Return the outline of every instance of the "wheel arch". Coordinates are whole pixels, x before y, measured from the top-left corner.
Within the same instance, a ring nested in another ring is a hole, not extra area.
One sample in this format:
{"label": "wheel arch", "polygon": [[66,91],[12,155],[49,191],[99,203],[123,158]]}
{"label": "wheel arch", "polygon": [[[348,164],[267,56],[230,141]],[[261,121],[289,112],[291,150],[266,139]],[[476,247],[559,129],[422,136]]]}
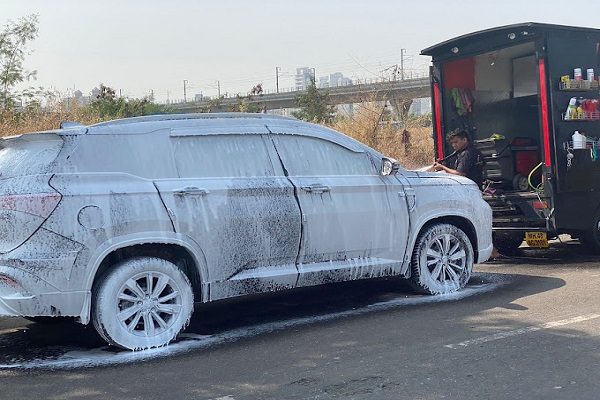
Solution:
{"label": "wheel arch", "polygon": [[202,280],[194,258],[189,250],[179,245],[166,243],[145,243],[143,244],[137,244],[125,247],[121,247],[113,250],[100,262],[93,279],[92,290],[98,282],[100,278],[116,264],[121,261],[136,257],[155,257],[163,259],[174,264],[184,272],[190,281],[193,289],[195,298],[201,298],[201,286]]}
{"label": "wheel arch", "polygon": [[474,254],[477,254],[478,248],[477,232],[475,227],[469,219],[465,217],[457,215],[443,215],[428,220],[421,225],[418,230],[416,235],[414,235],[414,239],[409,254],[412,254],[418,238],[424,231],[432,225],[445,223],[456,226],[466,234],[472,246]]}
{"label": "wheel arch", "polygon": [[188,278],[192,286],[194,298],[201,302],[208,300],[208,273],[205,255],[198,245],[182,238],[156,238],[150,239],[147,235],[142,238],[135,238],[127,237],[117,241],[113,239],[108,243],[101,245],[91,258],[88,264],[90,272],[88,276],[86,286],[89,291],[89,295],[79,320],[84,324],[89,323],[91,308],[92,294],[101,277],[105,275],[117,262],[136,257],[155,257],[167,260],[180,268]]}

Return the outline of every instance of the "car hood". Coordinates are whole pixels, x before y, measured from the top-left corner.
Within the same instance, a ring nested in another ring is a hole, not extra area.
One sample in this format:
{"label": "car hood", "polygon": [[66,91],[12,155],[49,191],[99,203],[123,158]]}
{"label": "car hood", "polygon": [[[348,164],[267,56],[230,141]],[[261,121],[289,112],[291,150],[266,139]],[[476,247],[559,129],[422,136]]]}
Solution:
{"label": "car hood", "polygon": [[430,172],[414,171],[417,177],[423,179],[434,179],[438,182],[440,179],[453,181],[465,185],[476,185],[472,180],[463,176],[455,175],[442,172]]}

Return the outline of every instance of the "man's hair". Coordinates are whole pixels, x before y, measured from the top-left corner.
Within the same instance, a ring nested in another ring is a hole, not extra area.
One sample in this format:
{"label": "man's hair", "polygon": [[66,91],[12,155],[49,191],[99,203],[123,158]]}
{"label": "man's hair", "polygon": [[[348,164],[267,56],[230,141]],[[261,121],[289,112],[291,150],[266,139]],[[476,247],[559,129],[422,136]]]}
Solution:
{"label": "man's hair", "polygon": [[446,138],[447,141],[449,141],[453,138],[456,137],[463,138],[467,138],[468,140],[468,135],[466,131],[464,130],[456,129],[447,133]]}

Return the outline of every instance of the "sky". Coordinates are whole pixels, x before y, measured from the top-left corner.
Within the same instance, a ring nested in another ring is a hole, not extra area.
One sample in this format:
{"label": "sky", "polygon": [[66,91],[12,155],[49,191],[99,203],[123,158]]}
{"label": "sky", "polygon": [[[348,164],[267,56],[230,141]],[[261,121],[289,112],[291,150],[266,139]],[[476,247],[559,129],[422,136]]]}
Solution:
{"label": "sky", "polygon": [[102,83],[123,96],[139,98],[153,94],[157,102],[184,100],[184,89],[188,100],[198,94],[215,97],[219,94],[247,93],[260,82],[267,92],[293,88],[296,68],[305,67],[313,68],[317,78],[338,72],[351,79],[365,81],[380,79],[401,64],[407,77],[427,74],[430,58],[418,55],[422,49],[457,36],[488,28],[516,23],[535,22],[588,27],[600,27],[594,8],[586,12],[582,3],[577,11],[556,0],[463,0],[459,1],[441,0],[417,1],[393,0],[121,0],[0,0],[0,30],[9,22],[31,14],[39,15],[39,36],[27,46],[32,53],[25,60],[25,68],[37,71],[37,80],[29,84],[67,95],[78,89],[86,95]]}

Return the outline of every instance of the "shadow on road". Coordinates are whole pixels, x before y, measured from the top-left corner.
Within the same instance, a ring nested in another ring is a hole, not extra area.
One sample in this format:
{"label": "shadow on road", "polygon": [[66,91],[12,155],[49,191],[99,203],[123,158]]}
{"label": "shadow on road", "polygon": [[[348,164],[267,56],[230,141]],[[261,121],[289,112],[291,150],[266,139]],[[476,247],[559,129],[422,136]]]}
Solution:
{"label": "shadow on road", "polygon": [[583,246],[579,244],[578,240],[571,239],[563,235],[558,239],[550,241],[548,248],[532,248],[524,244],[519,248],[514,256],[503,256],[498,259],[489,261],[485,264],[493,263],[512,264],[522,264],[524,263],[538,265],[548,265],[577,264],[595,262],[600,262],[600,255],[592,253]]}

